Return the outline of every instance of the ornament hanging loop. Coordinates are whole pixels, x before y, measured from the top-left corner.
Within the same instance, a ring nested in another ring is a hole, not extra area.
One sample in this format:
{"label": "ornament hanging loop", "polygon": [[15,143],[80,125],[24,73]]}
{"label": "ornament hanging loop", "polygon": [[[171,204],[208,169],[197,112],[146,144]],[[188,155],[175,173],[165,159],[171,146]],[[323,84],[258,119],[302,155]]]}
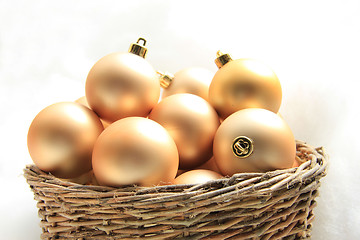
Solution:
{"label": "ornament hanging loop", "polygon": [[[129,52],[137,55],[141,57],[145,58],[147,53],[147,48],[145,47],[146,43],[146,41],[145,39],[140,37],[141,38],[138,38],[137,42],[130,45]],[[142,45],[140,45],[140,41],[142,41]]]}
{"label": "ornament hanging loop", "polygon": [[145,39],[140,37],[140,39],[139,37],[136,43],[139,44],[140,40],[141,41],[144,43],[141,45],[145,46],[146,44],[146,40]]}

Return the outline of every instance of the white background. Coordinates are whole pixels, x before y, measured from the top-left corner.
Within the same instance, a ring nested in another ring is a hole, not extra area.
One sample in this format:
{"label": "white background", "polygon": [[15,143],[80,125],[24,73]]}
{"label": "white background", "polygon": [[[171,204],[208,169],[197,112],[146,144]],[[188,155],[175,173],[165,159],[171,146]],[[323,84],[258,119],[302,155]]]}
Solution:
{"label": "white background", "polygon": [[0,172],[0,239],[39,239],[40,230],[36,206],[33,196],[21,173],[25,165],[32,162],[27,151],[26,138],[29,125],[39,111],[52,103],[63,101],[72,101],[84,95],[85,79],[90,68],[99,58],[111,52],[128,50],[129,44],[141,37],[148,39],[148,60],[155,69],[176,72],[186,67],[198,66],[217,71],[213,62],[217,50],[231,53],[234,58],[254,58],[264,61],[274,69],[280,79],[283,90],[283,100],[280,112],[291,127],[297,139],[303,140],[314,146],[324,146],[330,157],[329,175],[323,179],[313,231],[313,239],[356,239],[360,234],[359,136],[360,28],[360,10],[359,1],[183,1],[40,1],[0,0],[0,145],[1,149]]}

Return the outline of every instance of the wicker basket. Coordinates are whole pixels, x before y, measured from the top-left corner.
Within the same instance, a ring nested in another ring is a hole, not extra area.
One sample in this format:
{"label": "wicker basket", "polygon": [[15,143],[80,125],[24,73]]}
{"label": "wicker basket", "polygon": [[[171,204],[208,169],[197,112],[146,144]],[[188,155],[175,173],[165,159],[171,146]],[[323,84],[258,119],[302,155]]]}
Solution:
{"label": "wicker basket", "polygon": [[303,162],[299,167],[262,173],[246,173],[236,174],[231,177],[212,181],[199,185],[173,185],[150,187],[138,187],[134,186],[118,188],[90,185],[82,185],[62,180],[43,172],[33,165],[27,166],[24,170],[24,175],[34,194],[39,209],[40,225],[43,231],[41,239],[132,239],[136,238],[149,239],[305,239],[310,237],[311,223],[314,218],[313,209],[316,205],[315,199],[318,195],[319,181],[326,174],[327,162],[322,148],[314,148],[302,142],[297,141],[297,158]]}

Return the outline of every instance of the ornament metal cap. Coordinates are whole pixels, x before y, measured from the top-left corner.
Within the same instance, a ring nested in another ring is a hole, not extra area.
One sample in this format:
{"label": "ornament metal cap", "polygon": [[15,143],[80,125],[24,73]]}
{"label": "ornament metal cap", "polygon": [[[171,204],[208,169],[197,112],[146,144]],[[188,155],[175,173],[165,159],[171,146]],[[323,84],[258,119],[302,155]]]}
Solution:
{"label": "ornament metal cap", "polygon": [[217,58],[215,59],[215,63],[219,69],[227,63],[231,61],[232,61],[232,59],[230,55],[229,54],[225,54],[220,51],[217,51]]}
{"label": "ornament metal cap", "polygon": [[[147,48],[145,47],[146,43],[146,40],[143,38],[139,38],[136,43],[131,44],[129,50],[129,52],[137,55],[141,57],[145,58],[147,53]],[[141,40],[143,43],[141,46],[139,43]]]}
{"label": "ornament metal cap", "polygon": [[253,141],[252,139],[245,136],[240,136],[236,138],[235,138],[232,145],[232,148],[234,155],[240,158],[245,158],[252,154],[253,150]]}
{"label": "ornament metal cap", "polygon": [[159,75],[160,86],[166,89],[167,88],[169,87],[173,80],[174,76],[174,75],[168,72],[164,72],[158,71],[157,72]]}

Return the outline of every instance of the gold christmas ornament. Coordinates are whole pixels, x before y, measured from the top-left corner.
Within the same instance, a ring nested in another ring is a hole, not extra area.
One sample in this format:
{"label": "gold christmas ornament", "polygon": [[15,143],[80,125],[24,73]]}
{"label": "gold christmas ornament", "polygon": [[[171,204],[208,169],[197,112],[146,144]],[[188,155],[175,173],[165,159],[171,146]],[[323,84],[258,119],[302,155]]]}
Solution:
{"label": "gold christmas ornament", "polygon": [[218,52],[218,56],[215,62],[220,69],[215,74],[209,88],[209,101],[214,107],[222,119],[224,119],[234,112],[247,108],[263,108],[271,111],[277,113],[280,107],[282,98],[282,92],[280,83],[275,73],[267,66],[259,61],[251,59],[242,59],[232,60],[230,55]]}
{"label": "gold christmas ornament", "polygon": [[90,171],[85,173],[75,178],[67,179],[62,179],[62,180],[71,182],[76,183],[83,185],[98,185],[97,181],[96,180],[92,170]]}
{"label": "gold christmas ornament", "polygon": [[210,159],[212,155],[212,142],[216,131],[220,123],[217,113],[207,101],[200,97],[192,94],[184,93],[180,94],[176,94],[165,98],[155,106],[149,116],[149,118],[159,123],[170,133],[176,144],[179,152],[180,160],[180,169],[193,169]]}
{"label": "gold christmas ornament", "polygon": [[[76,100],[75,101],[75,102],[80,104],[90,109],[91,109],[89,105],[88,104],[87,100],[85,96],[81,97]],[[110,123],[102,119],[100,119],[101,123],[102,123],[104,128],[107,128],[110,124]]]}
{"label": "gold christmas ornament", "polygon": [[63,102],[51,105],[39,112],[32,122],[29,129],[27,138],[28,150],[35,164],[43,171],[50,172],[57,177],[64,178],[75,178],[91,170],[91,155],[94,144],[97,138],[103,130],[103,126],[95,113],[88,108],[74,102]]}
{"label": "gold christmas ornament", "polygon": [[167,74],[161,74],[160,79],[161,85],[164,89],[163,93],[162,98],[179,93],[188,93],[193,94],[199,96],[208,101],[209,86],[212,80],[214,73],[204,68],[196,67],[191,67],[178,71],[171,79],[171,75]]}
{"label": "gold christmas ornament", "polygon": [[178,168],[179,161],[178,152],[174,141],[166,130],[159,124],[149,119],[140,117],[128,117],[115,122],[105,129],[96,142],[94,147],[92,160],[94,173],[99,183],[103,185],[116,186],[135,184],[142,186],[150,186],[172,182],[176,175]]}
{"label": "gold christmas ornament", "polygon": [[85,96],[84,96],[82,97],[81,97],[76,100],[75,101],[75,102],[80,104],[90,109],[91,109],[90,106],[89,106]]}
{"label": "gold christmas ornament", "polygon": [[202,169],[211,170],[219,173],[220,171],[216,164],[216,161],[214,157],[211,157],[208,161],[196,168],[198,169]]}
{"label": "gold christmas ornament", "polygon": [[176,177],[182,174],[188,170],[184,170],[178,169],[176,176]]}
{"label": "gold christmas ornament", "polygon": [[216,163],[222,174],[230,176],[236,173],[247,172],[264,172],[279,169],[283,169],[292,167],[296,153],[296,143],[292,131],[283,119],[273,112],[264,109],[256,108],[251,108],[242,110],[236,112],[224,120],[218,129],[215,136],[213,150]]}
{"label": "gold christmas ornament", "polygon": [[292,167],[295,168],[293,167],[298,167],[303,163],[302,159],[297,156],[296,156],[293,163]]}
{"label": "gold christmas ornament", "polygon": [[90,107],[104,120],[110,123],[125,117],[134,116],[146,117],[153,107],[158,102],[160,95],[160,88],[156,72],[153,68],[144,58],[146,54],[145,47],[138,43],[143,40],[144,45],[146,40],[140,38],[137,43],[130,46],[130,53],[112,53],[100,59],[91,69],[88,74],[85,87],[87,100]]}
{"label": "gold christmas ornament", "polygon": [[294,160],[292,167],[293,168],[301,166],[300,165],[300,163],[298,161]]}
{"label": "gold christmas ornament", "polygon": [[197,169],[195,170],[191,170],[184,173],[183,173],[177,177],[175,179],[173,183],[176,184],[201,184],[207,182],[211,180],[215,180],[224,177],[218,173],[214,171],[203,169]]}

